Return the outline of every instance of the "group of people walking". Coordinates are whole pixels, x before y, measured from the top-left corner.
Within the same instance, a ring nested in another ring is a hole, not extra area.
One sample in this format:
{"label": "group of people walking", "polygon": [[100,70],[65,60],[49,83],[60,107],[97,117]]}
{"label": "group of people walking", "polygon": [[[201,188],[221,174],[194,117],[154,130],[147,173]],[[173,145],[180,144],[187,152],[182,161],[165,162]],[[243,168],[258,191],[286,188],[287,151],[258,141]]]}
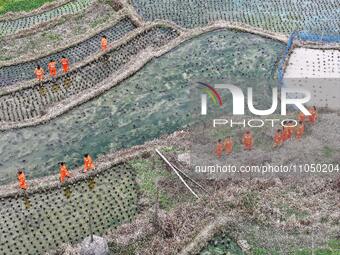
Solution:
{"label": "group of people walking", "polygon": [[[277,129],[273,138],[273,148],[281,147],[286,141],[290,140],[295,136],[296,140],[301,140],[305,130],[305,122],[307,121],[312,124],[313,124],[317,121],[318,115],[317,111],[315,106],[308,109],[311,115],[305,116],[301,111],[297,117],[297,125],[294,124],[294,121],[285,121],[283,124],[282,129]],[[231,136],[227,136],[223,143],[221,138],[219,139],[216,146],[215,151],[217,158],[221,158],[223,154],[223,150],[228,155],[232,153],[234,144],[233,140]],[[248,129],[244,134],[242,138],[242,142],[244,150],[249,151],[253,149],[254,141],[253,135]]]}
{"label": "group of people walking", "polygon": [[[68,169],[68,168],[65,162],[60,162],[59,165],[59,177],[60,183],[64,183],[64,181],[72,176]],[[19,188],[25,191],[28,189],[28,186],[24,170],[18,170],[17,176],[19,184]],[[85,173],[90,170],[93,170],[95,167],[94,163],[90,155],[89,154],[85,154],[83,158],[84,160],[84,173]]]}
{"label": "group of people walking", "polygon": [[[53,58],[48,64],[48,68],[50,76],[54,79],[57,75],[57,63]],[[38,64],[34,72],[37,80],[39,81],[43,81],[44,79],[45,72],[43,68],[39,65]],[[69,70],[69,60],[67,57],[63,56],[62,56],[60,60],[59,60],[63,70],[63,73],[67,73]],[[102,51],[106,51],[107,50],[107,46],[108,44],[107,39],[105,35],[103,35],[101,39],[101,49]]]}
{"label": "group of people walking", "polygon": [[[66,180],[64,179],[71,177],[70,173],[65,162],[61,162],[59,165],[59,177],[61,184]],[[18,170],[17,175],[20,189],[25,190],[29,188],[27,183],[25,174],[23,170]],[[89,170],[94,169],[94,164],[89,154],[84,154],[84,172],[87,172]],[[57,75],[57,63],[53,58],[48,64],[48,68],[50,76],[54,79]],[[34,72],[37,80],[41,82],[44,80],[45,70],[38,64]],[[59,61],[62,67],[63,73],[68,73],[70,64],[68,58],[63,55]],[[107,36],[103,35],[100,42],[101,46],[101,49],[103,52],[107,50],[108,45]]]}
{"label": "group of people walking", "polygon": [[[223,143],[221,138],[220,140],[219,138],[215,151],[217,158],[221,158],[224,150],[227,155],[228,155],[232,153],[233,152],[234,142],[231,136],[227,136]],[[242,138],[242,143],[244,147],[244,150],[252,150],[254,142],[254,139],[252,134],[248,129],[244,134]]]}
{"label": "group of people walking", "polygon": [[[61,162],[59,165],[59,177],[61,184],[66,180],[64,179],[71,177],[70,173],[65,162]],[[27,191],[28,186],[24,170],[18,170],[17,175],[18,180],[20,189]],[[89,170],[94,169],[94,164],[92,159],[89,154],[84,154],[84,172],[87,172]],[[53,58],[48,64],[48,68],[50,76],[54,79],[57,75],[57,63]],[[40,82],[44,80],[45,70],[38,64],[34,72],[37,80]],[[59,61],[62,67],[63,73],[67,73],[69,70],[70,63],[68,58],[63,55]],[[104,34],[101,38],[101,49],[103,52],[107,50],[108,44],[107,38]]]}
{"label": "group of people walking", "polygon": [[[57,64],[55,60],[53,58],[48,64],[49,73],[52,78],[55,78],[57,74]],[[44,78],[45,70],[39,65],[38,64],[35,70],[36,79],[41,82]],[[67,73],[69,70],[69,59],[64,56],[61,57],[60,61],[63,71],[63,73]]]}

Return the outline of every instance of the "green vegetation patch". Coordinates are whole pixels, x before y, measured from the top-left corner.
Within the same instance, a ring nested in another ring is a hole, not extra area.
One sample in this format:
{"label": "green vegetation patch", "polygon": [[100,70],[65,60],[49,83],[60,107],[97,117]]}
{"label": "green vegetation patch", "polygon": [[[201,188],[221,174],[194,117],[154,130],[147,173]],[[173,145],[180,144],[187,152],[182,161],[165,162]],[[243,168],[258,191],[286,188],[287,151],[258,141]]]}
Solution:
{"label": "green vegetation patch", "polygon": [[208,244],[205,248],[200,251],[199,255],[242,255],[244,254],[239,246],[229,237],[227,233],[217,234],[212,240],[210,240]]}
{"label": "green vegetation patch", "polygon": [[[130,166],[135,169],[137,173],[137,177],[139,184],[139,186],[142,192],[151,202],[155,201],[157,194],[157,181],[161,178],[172,178],[171,173],[165,169],[160,160],[153,158],[147,159],[136,159],[129,162]],[[168,210],[172,208],[174,203],[165,191],[159,189],[159,205],[161,209]]]}
{"label": "green vegetation patch", "polygon": [[[330,240],[327,247],[321,248],[312,249],[310,248],[305,248],[292,251],[288,254],[297,255],[312,255],[310,254],[317,255],[339,255],[340,253],[340,240]],[[261,248],[259,247],[254,247],[252,250],[252,254],[257,255],[272,255],[281,254],[283,253],[272,249]]]}
{"label": "green vegetation patch", "polygon": [[324,156],[329,158],[332,157],[332,156],[334,152],[334,150],[328,146],[324,146],[323,150],[322,151]]}
{"label": "green vegetation patch", "polygon": [[315,250],[309,249],[305,249],[298,251],[295,252],[294,255],[311,255],[309,254],[318,255],[337,255],[339,254],[339,250],[337,251],[329,248],[326,248],[322,249],[313,249]]}
{"label": "green vegetation patch", "polygon": [[265,249],[263,248],[259,248],[257,247],[253,249],[252,254],[257,255],[279,255],[280,253],[278,251],[270,249],[270,250]]}
{"label": "green vegetation patch", "polygon": [[37,8],[41,7],[43,4],[54,1],[55,0],[0,0],[0,15],[2,15],[8,12],[15,12],[26,11],[30,11]]}

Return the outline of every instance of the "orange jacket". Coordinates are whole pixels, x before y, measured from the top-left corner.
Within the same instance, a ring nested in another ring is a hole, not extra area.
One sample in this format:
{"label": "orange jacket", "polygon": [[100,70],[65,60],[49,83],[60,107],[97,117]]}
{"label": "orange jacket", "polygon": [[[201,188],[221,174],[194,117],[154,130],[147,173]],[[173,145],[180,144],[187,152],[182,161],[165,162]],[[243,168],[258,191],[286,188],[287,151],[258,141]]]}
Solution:
{"label": "orange jacket", "polygon": [[38,80],[42,80],[43,79],[44,71],[42,68],[38,69],[37,67],[35,70],[36,79],[37,77]]}
{"label": "orange jacket", "polygon": [[281,145],[282,143],[282,134],[278,132],[276,132],[274,136],[274,144],[277,145]]}
{"label": "orange jacket", "polygon": [[66,166],[64,165],[65,166],[61,166],[60,169],[60,181],[63,182],[64,182],[64,181],[66,177],[70,177],[70,174]]}
{"label": "orange jacket", "polygon": [[312,114],[308,116],[309,120],[311,123],[315,123],[317,119],[317,114],[316,110],[313,109],[315,108],[311,108],[310,107],[309,112]]}
{"label": "orange jacket", "polygon": [[102,38],[101,41],[101,46],[102,50],[106,50],[107,48],[107,39],[106,38]]}
{"label": "orange jacket", "polygon": [[299,121],[304,122],[305,119],[305,115],[301,112],[300,112],[297,117],[298,121],[301,122]]}
{"label": "orange jacket", "polygon": [[244,145],[248,146],[252,146],[253,144],[253,138],[251,134],[247,134],[247,133],[243,135],[243,137],[242,141]]}
{"label": "orange jacket", "polygon": [[298,125],[296,128],[296,137],[297,139],[301,139],[302,135],[303,137],[304,131],[304,125]]}
{"label": "orange jacket", "polygon": [[287,127],[288,131],[289,136],[288,134],[289,140],[291,138],[294,133],[295,127],[296,126],[290,125]]}
{"label": "orange jacket", "polygon": [[23,172],[20,174],[18,174],[19,187],[22,189],[26,190],[28,186],[26,182],[25,174]]}
{"label": "orange jacket", "polygon": [[290,138],[290,133],[288,132],[290,132],[288,127],[283,127],[282,140],[284,142]]}
{"label": "orange jacket", "polygon": [[231,139],[226,139],[224,143],[225,150],[227,154],[230,154],[232,152],[233,148],[233,140]]}
{"label": "orange jacket", "polygon": [[50,62],[48,65],[48,68],[51,76],[55,76],[57,71],[56,66],[56,62],[52,61],[54,62]]}
{"label": "orange jacket", "polygon": [[221,157],[222,156],[223,148],[223,144],[222,143],[218,143],[216,147],[216,153],[217,157]]}
{"label": "orange jacket", "polygon": [[84,157],[84,171],[87,172],[85,171],[90,170],[94,168],[95,167],[92,159],[89,154],[87,157]]}
{"label": "orange jacket", "polygon": [[61,65],[64,66],[68,66],[69,64],[69,60],[66,58],[61,58],[60,61]]}
{"label": "orange jacket", "polygon": [[52,70],[56,70],[56,63],[54,60],[53,62],[49,62],[48,65],[49,70],[51,71]]}
{"label": "orange jacket", "polygon": [[66,58],[61,58],[60,60],[64,73],[67,72],[68,72],[69,68],[69,60]]}

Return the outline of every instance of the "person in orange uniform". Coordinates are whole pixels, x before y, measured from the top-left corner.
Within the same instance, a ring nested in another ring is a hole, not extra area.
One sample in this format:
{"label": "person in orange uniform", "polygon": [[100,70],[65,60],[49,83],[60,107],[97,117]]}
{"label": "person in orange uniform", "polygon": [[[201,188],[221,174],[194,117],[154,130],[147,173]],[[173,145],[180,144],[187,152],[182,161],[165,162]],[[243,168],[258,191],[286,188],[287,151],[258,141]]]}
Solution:
{"label": "person in orange uniform", "polygon": [[308,116],[309,120],[310,123],[314,124],[316,122],[318,115],[317,116],[317,111],[315,106],[314,106],[310,108],[309,107],[309,112],[312,114]]}
{"label": "person in orange uniform", "polygon": [[282,138],[282,142],[284,142],[290,139],[291,139],[292,136],[294,131],[294,125],[292,121],[284,121],[283,126]]}
{"label": "person in orange uniform", "polygon": [[85,154],[84,157],[84,172],[88,172],[86,171],[94,169],[94,167],[95,167],[92,159],[90,155],[89,154]]}
{"label": "person in orange uniform", "polygon": [[36,78],[38,81],[42,81],[44,78],[44,72],[43,68],[40,67],[40,65],[37,65],[37,66],[34,73],[35,73],[36,77]]}
{"label": "person in orange uniform", "polygon": [[222,155],[223,149],[223,144],[221,139],[219,139],[216,147],[216,151],[215,152],[217,157],[220,159]]}
{"label": "person in orange uniform", "polygon": [[288,128],[287,126],[288,130],[288,139],[291,139],[294,133],[295,128],[294,124],[292,120],[291,120],[289,121],[288,122]]}
{"label": "person in orange uniform", "polygon": [[23,171],[22,170],[18,170],[17,176],[19,183],[20,190],[21,189],[25,191],[27,190],[28,186],[27,184],[25,175]]}
{"label": "person in orange uniform", "polygon": [[57,74],[56,62],[53,60],[52,60],[48,63],[48,67],[49,71],[51,77],[55,78]]}
{"label": "person in orange uniform", "polygon": [[227,155],[231,154],[233,150],[233,141],[231,137],[229,136],[225,139],[224,144],[224,148],[225,150]]}
{"label": "person in orange uniform", "polygon": [[60,59],[61,66],[62,64],[63,72],[66,73],[69,71],[69,62],[68,58],[65,57],[65,56],[61,56],[63,57]]}
{"label": "person in orange uniform", "polygon": [[282,137],[283,137],[281,129],[277,129],[277,131],[276,131],[273,139],[274,141],[273,148],[279,147],[281,146],[283,142]]}
{"label": "person in orange uniform", "polygon": [[304,133],[304,124],[301,120],[296,128],[296,139],[299,140],[301,139]]}
{"label": "person in orange uniform", "polygon": [[288,126],[288,122],[286,121],[284,121],[283,124],[282,140],[282,142],[284,142],[288,140],[289,138],[289,131],[290,133]]}
{"label": "person in orange uniform", "polygon": [[101,39],[101,47],[102,51],[106,51],[107,49],[107,39],[105,35],[103,35]]}
{"label": "person in orange uniform", "polygon": [[305,117],[304,113],[300,112],[297,117],[297,120],[300,122],[304,122],[305,118]]}
{"label": "person in orange uniform", "polygon": [[247,132],[243,135],[242,142],[244,145],[244,150],[252,150],[253,142],[253,137],[251,133],[249,132],[251,131],[245,131]]}
{"label": "person in orange uniform", "polygon": [[60,181],[62,184],[65,180],[65,178],[68,178],[72,176],[70,174],[65,163],[63,162],[61,162],[60,165]]}

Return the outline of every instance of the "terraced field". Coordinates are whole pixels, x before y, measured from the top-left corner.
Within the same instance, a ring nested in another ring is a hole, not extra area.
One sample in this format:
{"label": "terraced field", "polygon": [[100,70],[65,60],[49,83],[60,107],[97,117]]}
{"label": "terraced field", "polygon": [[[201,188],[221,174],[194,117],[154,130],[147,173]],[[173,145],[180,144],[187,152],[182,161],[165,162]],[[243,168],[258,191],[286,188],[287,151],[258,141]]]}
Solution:
{"label": "terraced field", "polygon": [[[286,46],[282,43],[246,33],[224,30],[205,34],[186,42],[163,56],[153,60],[134,75],[113,88],[104,94],[48,122],[38,126],[16,130],[8,130],[0,135],[0,150],[2,157],[0,161],[0,183],[2,184],[15,181],[15,173],[16,169],[24,166],[29,179],[47,175],[53,173],[57,173],[57,162],[66,161],[71,168],[82,164],[82,153],[90,153],[95,158],[106,153],[139,144],[186,127],[191,123],[190,113],[191,107],[189,94],[191,81],[196,80],[210,81],[215,80],[232,79],[243,85],[248,80],[264,80],[271,79],[275,70],[275,64]],[[264,82],[254,88],[256,106],[260,107],[266,102],[271,102],[271,95]],[[40,100],[45,99],[39,92],[39,86],[34,90]],[[231,100],[225,103],[226,107],[231,107]],[[18,105],[25,103],[16,100]],[[51,98],[49,93],[46,98]],[[156,36],[152,40],[158,40]]]}
{"label": "terraced field", "polygon": [[93,0],[73,0],[63,5],[44,12],[28,16],[26,16],[12,20],[8,20],[0,21],[0,36],[4,36],[13,34],[22,31],[33,28],[41,24],[49,22],[66,15],[70,15],[79,13],[83,11],[90,6],[93,2]]}
{"label": "terraced field", "polygon": [[86,40],[91,37],[97,34],[101,31],[109,27],[114,25],[121,15],[121,12],[116,12],[110,5],[105,2],[100,2],[96,1],[91,7],[76,15],[69,16],[61,19],[61,22],[55,25],[47,27],[33,33],[28,33],[24,36],[4,37],[0,38],[0,66],[7,66],[11,64],[24,63],[30,60],[37,59],[51,54]]}
{"label": "terraced field", "polygon": [[20,63],[20,64],[2,67],[0,69],[0,86],[10,85],[14,83],[35,78],[34,70],[38,64],[47,72],[48,70],[47,65],[53,58],[57,63],[57,68],[61,70],[61,66],[59,60],[62,56],[66,56],[70,61],[70,65],[71,65],[83,60],[97,52],[100,51],[100,40],[103,35],[105,35],[110,43],[121,38],[129,32],[136,28],[130,18],[126,17],[120,20],[117,24],[82,42],[59,52],[51,54],[42,58],[32,61]]}
{"label": "terraced field", "polygon": [[296,30],[303,30],[309,32],[321,34],[339,34],[340,30],[340,21],[339,17],[340,5],[339,1],[335,0],[309,0],[305,1],[287,0],[280,1],[274,0],[269,0],[265,1],[259,0],[250,1],[242,0],[197,0],[183,1],[161,0],[156,1],[152,0],[132,0],[133,5],[139,14],[149,21],[157,19],[172,21],[181,26],[190,28],[204,26],[213,21],[222,20],[239,22],[270,31],[288,34]]}
{"label": "terraced field", "polygon": [[47,81],[41,84],[36,84],[35,86],[5,95],[0,98],[0,122],[20,122],[30,120],[34,118],[43,116],[50,107],[54,104],[72,96],[78,95],[95,86],[102,81],[109,77],[122,71],[125,65],[134,60],[138,53],[147,48],[151,48],[155,49],[165,44],[178,36],[178,32],[170,28],[159,26],[155,26],[140,33],[130,40],[107,53],[97,59],[66,74],[57,78],[56,81]]}
{"label": "terraced field", "polygon": [[137,205],[138,199],[136,179],[136,175],[128,165],[119,164],[110,169],[103,171],[97,176],[90,177],[86,180],[82,180],[72,183],[64,185],[60,188],[45,190],[29,195],[29,197],[21,196],[19,198],[9,197],[0,198],[0,211],[1,215],[0,226],[0,254],[13,255],[32,255],[43,254],[49,250],[58,248],[62,243],[72,243],[81,241],[86,237],[90,235],[89,226],[89,215],[91,215],[94,234],[101,235],[109,228],[113,228],[123,222],[130,221],[134,217],[137,212]]}
{"label": "terraced field", "polygon": [[[85,60],[89,62],[55,78],[33,83],[31,87],[0,95],[0,124],[6,125],[30,123],[47,116],[49,121],[37,126],[3,131],[0,136],[0,185],[16,181],[16,169],[24,169],[30,185],[35,186],[31,179],[58,173],[57,163],[64,160],[72,170],[82,164],[82,155],[89,152],[95,160],[104,154],[133,146],[188,127],[195,123],[192,113],[193,99],[191,89],[192,81],[231,81],[244,89],[251,86],[254,91],[254,105],[258,108],[266,108],[271,102],[271,86],[278,86],[273,77],[278,62],[285,48],[283,43],[252,34],[229,30],[217,30],[188,40],[161,57],[153,59],[139,71],[102,95],[79,106],[78,99],[113,83],[112,79],[124,72],[133,64],[145,61],[140,53],[155,52],[182,35],[176,28],[158,23],[140,28],[127,16],[123,16],[116,24],[81,42],[62,50],[32,61],[0,67],[0,89],[17,88],[13,86],[34,79],[33,69],[39,64],[47,71],[47,64],[51,59],[58,60],[64,55],[69,58],[72,66]],[[99,169],[92,172],[86,178],[78,177],[57,187],[57,178],[52,176],[55,186],[34,191],[30,186],[28,195],[0,195],[0,254],[17,255],[34,255],[60,248],[65,243],[78,243],[90,235],[89,226],[92,222],[94,234],[104,236],[107,230],[133,219],[138,212],[139,187],[144,188],[138,172],[132,164],[119,163],[105,170]],[[288,34],[296,29],[316,33],[340,33],[340,26],[336,15],[340,12],[340,4],[334,0],[305,1],[285,0],[252,1],[240,0],[192,0],[182,1],[160,0],[131,0],[138,12],[147,20],[169,20],[188,28],[201,27],[218,20],[235,21],[270,31]],[[16,33],[56,19],[62,16],[79,13],[96,0],[74,0],[66,4],[43,13],[0,23],[0,36]],[[198,254],[243,254],[239,244],[230,239],[228,233],[219,233]],[[105,34],[110,42],[118,42],[115,47],[93,59],[100,50],[100,37]],[[59,107],[71,105],[74,99],[78,107],[56,118],[51,117],[52,111]],[[228,202],[238,199],[238,194],[231,191],[223,203],[234,214],[240,202],[229,207]],[[262,238],[272,241],[268,236],[275,240],[271,245],[281,245],[282,241],[275,243],[280,233],[273,235],[274,227]],[[335,208],[333,203],[330,207],[324,206],[315,216]],[[260,231],[257,226],[246,230],[254,236]],[[152,176],[145,175],[149,184],[159,178]],[[215,203],[211,195],[211,213],[207,214],[212,217]],[[268,205],[267,192],[259,197]],[[232,102],[226,101],[223,107],[231,110]],[[258,213],[267,212],[268,207],[259,207]],[[281,213],[274,223],[283,223]],[[161,177],[160,186],[169,181]],[[282,151],[275,151],[275,155],[282,157]],[[171,238],[167,238],[165,247],[172,242]],[[262,133],[258,137],[266,135],[268,141],[272,136]],[[152,170],[158,167],[153,159]],[[287,233],[285,228],[280,225],[280,231]],[[252,218],[250,223],[255,224],[257,218]],[[143,201],[146,206],[154,201]],[[141,164],[140,171],[148,167]],[[277,197],[282,197],[282,192],[277,192]],[[160,240],[157,245],[164,249]],[[242,156],[238,156],[237,161],[243,160]],[[269,211],[272,218],[277,215]],[[131,31],[139,31],[132,36]],[[300,240],[295,239],[295,246]],[[245,155],[247,161],[252,159]],[[236,154],[239,148],[235,147]]]}
{"label": "terraced field", "polygon": [[32,10],[36,10],[38,8],[48,8],[47,5],[56,0],[33,0],[35,1],[29,0],[0,0],[0,16],[1,16],[9,12],[14,13],[23,12],[27,12]]}

